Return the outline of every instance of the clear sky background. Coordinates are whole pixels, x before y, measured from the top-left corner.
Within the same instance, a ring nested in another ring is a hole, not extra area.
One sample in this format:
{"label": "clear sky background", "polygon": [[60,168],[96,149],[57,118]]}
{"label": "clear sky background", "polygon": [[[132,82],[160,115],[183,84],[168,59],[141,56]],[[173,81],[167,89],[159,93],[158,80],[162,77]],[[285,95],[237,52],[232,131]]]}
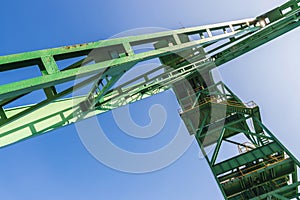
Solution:
{"label": "clear sky background", "polygon": [[[167,200],[222,199],[219,190],[205,161],[199,158],[199,147],[194,143],[183,156],[171,166],[156,172],[139,175],[122,173],[111,169],[103,165],[93,158],[85,149],[72,125],[30,140],[16,144],[0,150],[0,199],[9,200],[88,200],[121,200],[125,199],[136,200]],[[134,28],[151,27],[159,27],[171,29],[235,20],[257,16],[286,1],[281,0],[267,1],[254,0],[250,1],[200,1],[192,0],[180,1],[154,0],[150,1],[132,0],[123,1],[69,0],[62,0],[42,1],[34,0],[20,1],[13,0],[1,3],[0,12],[1,25],[0,40],[0,55],[22,52],[100,40],[108,38],[120,32]],[[220,69],[223,80],[229,87],[233,91],[246,102],[253,99],[261,108],[261,113],[264,122],[283,143],[300,159],[300,152],[298,131],[300,109],[299,78],[300,71],[298,59],[299,55],[300,29],[291,32],[239,58],[224,65]],[[168,119],[164,133],[171,132],[178,125],[179,119],[174,110],[177,106],[172,94],[166,93],[135,104],[131,106],[132,117],[140,125],[149,124],[148,109],[154,103],[161,103],[173,117]],[[111,113],[106,113],[98,118],[104,122],[105,126],[112,128],[112,134],[122,134],[120,130],[114,127]]]}

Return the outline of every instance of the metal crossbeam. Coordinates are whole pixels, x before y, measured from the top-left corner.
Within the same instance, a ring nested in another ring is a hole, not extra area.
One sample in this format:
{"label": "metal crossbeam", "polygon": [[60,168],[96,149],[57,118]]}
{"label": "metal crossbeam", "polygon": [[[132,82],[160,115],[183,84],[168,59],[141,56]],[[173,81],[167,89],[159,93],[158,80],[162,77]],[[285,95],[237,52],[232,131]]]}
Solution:
{"label": "metal crossbeam", "polygon": [[[77,52],[83,51],[82,46],[78,45],[73,48],[65,50],[68,47],[33,52],[0,57],[0,71],[11,70],[21,66],[21,67],[30,66],[36,64],[41,65],[39,58],[47,56],[51,61],[42,63],[50,65],[46,69],[50,70],[50,74],[46,76],[38,77],[14,83],[7,84],[0,86],[0,100],[2,100],[20,95],[36,90],[53,86],[73,80],[79,75],[82,77],[101,72],[109,68],[108,72],[102,74],[105,76],[108,75],[121,74],[128,70],[127,65],[131,63],[135,63],[181,51],[201,45],[212,43],[224,39],[235,37],[244,33],[256,31],[259,28],[254,26],[250,27],[250,24],[253,24],[253,19],[250,19],[233,22],[223,23],[215,25],[193,28],[161,33],[152,35],[146,35],[124,38],[108,40],[94,43],[84,48],[87,50],[102,48],[101,51],[107,52],[115,49],[120,51],[120,53],[124,53],[124,41],[127,41],[133,50],[134,45],[148,44],[162,40],[170,40],[171,43],[175,34],[179,37],[183,34],[190,34],[201,33],[209,28],[216,29],[222,29],[227,26],[232,25],[243,27],[230,33],[225,33],[214,36],[203,38],[193,41],[182,42],[178,44],[175,43],[171,46],[137,54],[132,53],[126,56],[115,59],[107,58],[108,60],[98,62],[84,67],[59,71],[54,67],[54,56],[62,56],[63,58],[70,57],[70,53],[78,57]],[[88,55],[86,51],[84,55]],[[117,66],[117,70],[113,68]],[[114,47],[117,45],[122,45],[120,46]],[[58,57],[57,60],[62,59]],[[97,59],[97,57],[90,59]]]}
{"label": "metal crossbeam", "polygon": [[[137,36],[132,36],[101,41],[75,45],[56,48],[46,50],[42,50],[25,53],[10,55],[1,57],[0,61],[0,65],[5,65],[0,68],[1,72],[2,71],[13,69],[26,66],[29,63],[24,63],[25,61],[27,62],[31,61],[32,62],[44,56],[50,56],[51,60],[54,56],[58,60],[66,59],[70,57],[72,53],[76,52],[80,55],[86,55],[91,51],[95,49],[106,47],[122,46],[123,50],[127,48],[127,52],[122,52],[124,53],[133,54],[133,46],[145,44],[155,42],[164,39],[170,39],[177,42],[172,45],[179,45],[183,42],[180,39],[180,35],[187,35],[200,34],[204,37],[201,38],[201,43],[206,42],[212,42],[225,36],[230,37],[240,33],[242,29],[238,30],[232,28],[230,32],[224,31],[230,27],[248,27],[253,24],[255,18],[250,18],[252,19],[247,19],[234,21],[215,24],[211,25],[201,26],[191,28],[187,28],[176,30],[148,34]],[[205,37],[204,33],[211,30],[222,30],[224,33],[217,36],[210,35]]]}
{"label": "metal crossbeam", "polygon": [[[212,69],[240,56],[295,28],[300,26],[300,0],[291,0],[286,3],[255,18],[163,32],[105,40],[82,44],[4,56],[0,56],[0,74],[22,68],[37,67],[41,75],[17,82],[10,82],[0,86],[0,148],[9,145],[102,113],[148,97],[172,88],[177,96],[182,109],[181,115],[191,135],[194,134],[220,188],[225,199],[232,200],[241,199],[262,199],[271,198],[280,199],[299,198],[298,192],[299,182],[297,173],[300,163],[262,123],[258,107],[254,105],[250,106],[245,104],[223,83],[214,83],[211,74]],[[159,58],[162,65],[138,76],[120,85],[114,86],[125,73],[143,61],[149,60]],[[233,145],[246,147],[248,152],[220,161],[218,160],[223,141],[229,142]],[[8,107],[11,103],[39,90],[43,91],[45,99],[40,98],[36,104],[17,107]],[[242,134],[251,142],[250,146],[227,138]],[[84,96],[76,95],[70,98],[65,97],[87,86],[91,86],[89,92]],[[193,95],[179,88],[185,84],[183,80],[193,83]],[[205,148],[216,144],[211,158],[207,155]],[[149,45],[154,48],[140,53],[138,48],[142,45]],[[60,83],[69,86],[62,90],[57,90]],[[65,61],[70,63],[63,67],[60,66],[59,61]],[[215,107],[216,115],[211,115],[211,107]],[[201,121],[195,121],[195,115],[200,115]],[[255,185],[252,184],[254,179],[261,182]],[[204,81],[203,75],[209,80]],[[71,82],[76,80],[75,85]]]}
{"label": "metal crossbeam", "polygon": [[[103,97],[101,102],[94,102],[95,108],[91,110],[82,110],[82,102],[86,102],[86,96],[83,96],[58,100],[51,103],[46,100],[40,104],[32,105],[9,109],[6,109],[8,119],[2,122],[3,123],[0,129],[1,136],[0,139],[0,147],[22,140],[26,139],[75,122],[93,116],[100,114],[119,107],[148,97],[153,95],[170,89],[173,83],[177,81],[182,80],[190,73],[192,73],[200,69],[209,69],[214,66],[211,59],[205,59],[177,69],[170,69],[151,78],[149,76],[156,73],[166,66],[160,66],[140,76],[142,77],[148,77],[143,81],[135,85],[131,84],[141,77],[134,78],[111,90]],[[96,76],[86,80],[86,81],[68,89],[66,93],[80,88],[92,81],[97,80],[98,74]],[[98,99],[97,93],[93,98],[94,100]]]}

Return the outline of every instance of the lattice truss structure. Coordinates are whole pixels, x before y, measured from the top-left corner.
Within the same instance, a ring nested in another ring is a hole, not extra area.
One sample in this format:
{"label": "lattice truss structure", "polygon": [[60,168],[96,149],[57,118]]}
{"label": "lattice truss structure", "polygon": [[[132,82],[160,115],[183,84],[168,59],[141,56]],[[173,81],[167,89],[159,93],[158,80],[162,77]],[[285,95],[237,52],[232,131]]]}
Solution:
{"label": "lattice truss structure", "polygon": [[[291,0],[283,5],[255,18],[149,34],[112,39],[89,43],[4,56],[0,56],[0,73],[6,75],[10,72],[30,68],[36,68],[39,72],[38,76],[19,81],[5,83],[0,86],[0,146],[3,147],[47,132],[136,101],[167,90],[173,89],[181,106],[180,114],[190,134],[195,136],[220,188],[225,199],[233,200],[244,199],[256,200],[261,199],[300,199],[298,191],[299,179],[297,173],[300,163],[262,123],[259,108],[254,102],[244,103],[223,83],[214,81],[211,73],[213,69],[252,50],[261,45],[299,26],[300,10],[300,0]],[[159,58],[161,65],[152,69],[122,84],[116,84],[125,73],[142,62]],[[240,154],[220,161],[221,143],[229,143],[239,148]],[[37,93],[42,94],[35,104],[14,107],[15,102],[22,102],[22,98]],[[147,45],[153,47],[145,51],[139,51],[140,45]],[[247,142],[243,143],[234,139],[239,136],[243,136]],[[84,96],[81,91],[88,86],[89,90]]]}

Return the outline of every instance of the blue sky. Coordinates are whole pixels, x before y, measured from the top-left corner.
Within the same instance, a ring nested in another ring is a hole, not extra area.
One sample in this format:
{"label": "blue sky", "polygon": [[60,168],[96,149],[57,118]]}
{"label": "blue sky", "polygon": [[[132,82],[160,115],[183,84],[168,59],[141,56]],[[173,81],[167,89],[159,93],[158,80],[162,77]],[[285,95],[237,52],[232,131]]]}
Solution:
{"label": "blue sky", "polygon": [[[1,199],[10,200],[60,200],[107,199],[112,200],[127,199],[134,200],[171,199],[175,200],[194,199],[222,199],[219,191],[207,166],[206,162],[198,157],[199,147],[194,143],[183,156],[171,166],[156,172],[138,175],[124,173],[113,170],[101,164],[89,154],[81,143],[73,125],[0,150],[0,189]],[[1,23],[0,42],[0,55],[8,54],[99,40],[108,38],[120,32],[134,28],[151,27],[159,27],[171,29],[221,22],[254,17],[286,1],[262,2],[258,0],[246,1],[198,1],[194,0],[178,1],[157,0],[149,1],[139,1],[135,0],[102,2],[93,0],[80,1],[60,0],[54,0],[46,2],[34,0],[22,1],[11,0],[7,2],[2,2],[0,15]],[[300,79],[296,76],[300,73],[297,60],[300,38],[299,38],[300,29],[291,32],[239,58],[224,65],[220,69],[223,80],[229,87],[233,91],[246,102],[253,99],[261,108],[261,113],[264,122],[273,132],[299,159],[300,151],[297,134],[300,109],[299,102],[300,97],[299,92]],[[154,102],[164,105],[167,111],[172,114],[172,110],[177,109],[175,100],[167,93],[145,101],[139,102],[131,106],[132,116],[140,126],[149,123],[149,117],[147,111]],[[178,124],[179,118],[175,115],[166,122],[167,129],[162,132],[171,134],[172,128]],[[113,126],[113,121],[110,113],[106,113],[99,117],[99,121],[104,122],[107,127]],[[123,134],[116,127],[112,134]],[[163,142],[157,138],[151,138],[156,139],[159,145]]]}

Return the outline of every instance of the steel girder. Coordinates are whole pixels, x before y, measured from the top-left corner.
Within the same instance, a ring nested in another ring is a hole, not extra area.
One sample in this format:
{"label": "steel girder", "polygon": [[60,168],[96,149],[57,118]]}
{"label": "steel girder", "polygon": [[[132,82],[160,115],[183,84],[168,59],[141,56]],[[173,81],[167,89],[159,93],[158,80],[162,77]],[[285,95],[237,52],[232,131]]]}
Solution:
{"label": "steel girder", "polygon": [[[16,82],[9,82],[0,86],[0,147],[8,145],[110,110],[156,94],[163,91],[173,88],[182,107],[181,115],[190,133],[194,134],[211,168],[223,194],[225,199],[286,199],[299,198],[298,191],[299,182],[297,172],[300,163],[261,122],[258,106],[254,104],[250,106],[241,102],[237,96],[222,83],[213,83],[213,79],[206,85],[203,76],[209,79],[211,70],[299,26],[300,11],[299,6],[299,0],[290,0],[285,4],[255,18],[223,23],[129,37],[112,39],[89,43],[4,56],[0,56],[0,74],[15,70],[34,66],[38,68],[40,76]],[[119,86],[114,86],[122,75],[139,63],[159,57],[163,65],[147,72]],[[234,144],[247,151],[223,161],[218,161],[219,153],[223,142]],[[179,86],[186,80],[193,81],[197,79],[198,83],[202,83],[202,88],[196,92],[191,98],[187,96],[183,98]],[[43,91],[46,98],[40,98],[36,104],[17,107],[9,107],[16,101],[37,91]],[[238,142],[230,139],[237,134],[244,134],[251,145]],[[86,95],[77,95],[66,98],[70,94],[74,93],[87,86],[92,86]],[[139,53],[136,49],[141,45],[149,44],[154,49]],[[211,145],[215,145],[211,156],[204,150]],[[248,186],[254,178],[261,182],[256,186]],[[61,67],[58,62],[71,60],[66,66]],[[57,89],[62,83],[68,86],[61,91]],[[160,70],[165,70],[153,78],[151,74]],[[196,115],[200,116],[200,120],[195,124],[193,120]],[[217,114],[211,115],[211,108],[214,108]],[[131,84],[138,80],[143,80],[136,84]],[[249,126],[249,119],[254,127]],[[214,45],[209,51],[205,49]]]}

